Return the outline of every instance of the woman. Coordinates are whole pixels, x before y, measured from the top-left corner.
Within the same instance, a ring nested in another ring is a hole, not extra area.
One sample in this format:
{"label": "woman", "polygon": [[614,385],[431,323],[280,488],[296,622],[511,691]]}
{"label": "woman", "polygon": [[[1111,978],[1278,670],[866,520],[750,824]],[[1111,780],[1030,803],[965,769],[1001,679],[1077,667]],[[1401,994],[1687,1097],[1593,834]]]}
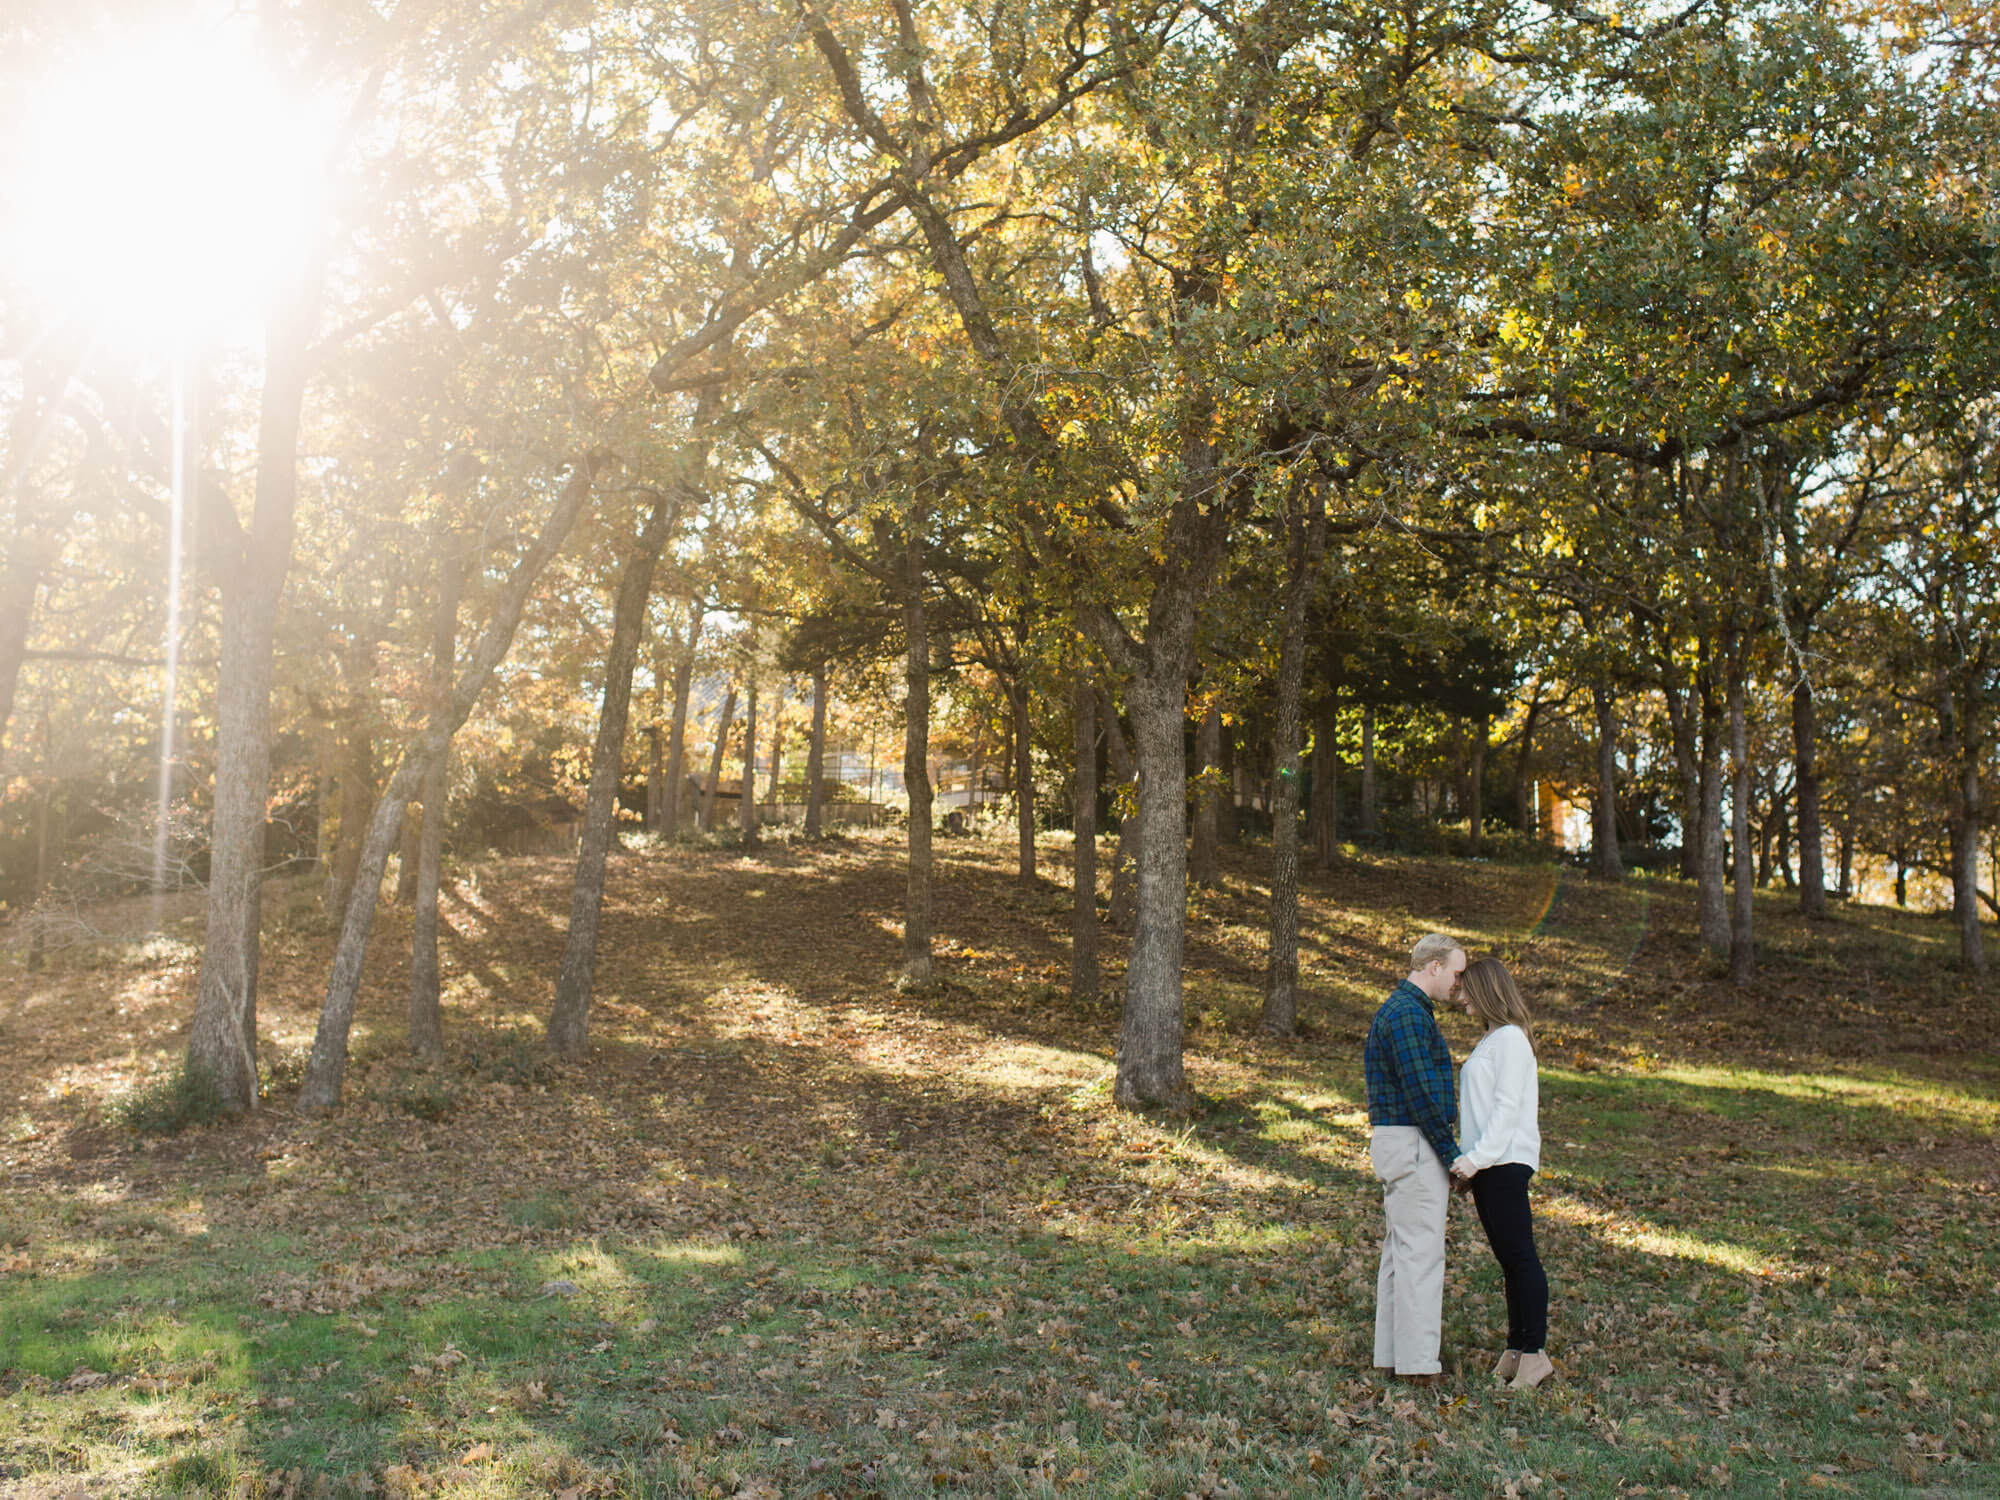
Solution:
{"label": "woman", "polygon": [[1483,1228],[1504,1277],[1509,1327],[1506,1348],[1494,1370],[1513,1389],[1531,1389],[1552,1376],[1555,1368],[1545,1352],[1548,1285],[1534,1242],[1527,1184],[1539,1165],[1538,1084],[1528,1008],[1505,966],[1496,958],[1483,958],[1467,966],[1459,992],[1467,1013],[1484,1021],[1487,1032],[1460,1069],[1460,1154],[1450,1169],[1456,1182],[1469,1185]]}

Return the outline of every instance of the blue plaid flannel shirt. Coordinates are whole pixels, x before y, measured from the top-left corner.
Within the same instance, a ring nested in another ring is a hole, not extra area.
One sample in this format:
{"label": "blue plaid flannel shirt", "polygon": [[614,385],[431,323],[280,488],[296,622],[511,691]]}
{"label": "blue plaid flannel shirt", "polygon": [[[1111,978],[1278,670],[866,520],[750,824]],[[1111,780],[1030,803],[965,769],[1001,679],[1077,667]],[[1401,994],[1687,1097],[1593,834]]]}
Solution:
{"label": "blue plaid flannel shirt", "polygon": [[1372,1020],[1364,1050],[1364,1070],[1370,1125],[1419,1127],[1447,1169],[1460,1153],[1454,1136],[1457,1113],[1455,1080],[1450,1058],[1429,998],[1407,979],[1400,981]]}

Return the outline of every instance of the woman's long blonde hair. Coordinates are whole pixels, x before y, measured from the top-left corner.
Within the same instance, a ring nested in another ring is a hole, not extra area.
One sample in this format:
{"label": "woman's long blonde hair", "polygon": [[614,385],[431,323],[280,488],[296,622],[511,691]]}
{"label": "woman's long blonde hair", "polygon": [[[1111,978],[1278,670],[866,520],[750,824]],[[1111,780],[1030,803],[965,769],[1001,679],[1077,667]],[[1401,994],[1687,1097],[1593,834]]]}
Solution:
{"label": "woman's long blonde hair", "polygon": [[1469,964],[1460,978],[1461,988],[1476,1014],[1493,1027],[1509,1024],[1519,1026],[1533,1044],[1532,1017],[1528,1006],[1504,964],[1498,958],[1486,957]]}

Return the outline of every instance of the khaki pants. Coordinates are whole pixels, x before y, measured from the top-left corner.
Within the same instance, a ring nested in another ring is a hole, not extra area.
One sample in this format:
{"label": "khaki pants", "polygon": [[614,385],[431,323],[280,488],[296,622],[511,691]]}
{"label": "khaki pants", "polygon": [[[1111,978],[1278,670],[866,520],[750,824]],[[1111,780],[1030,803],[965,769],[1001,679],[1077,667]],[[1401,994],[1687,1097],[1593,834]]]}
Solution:
{"label": "khaki pants", "polygon": [[1371,1132],[1371,1163],[1384,1188],[1386,1232],[1378,1277],[1373,1363],[1403,1375],[1437,1373],[1441,1369],[1439,1357],[1449,1183],[1447,1169],[1416,1126],[1377,1126]]}

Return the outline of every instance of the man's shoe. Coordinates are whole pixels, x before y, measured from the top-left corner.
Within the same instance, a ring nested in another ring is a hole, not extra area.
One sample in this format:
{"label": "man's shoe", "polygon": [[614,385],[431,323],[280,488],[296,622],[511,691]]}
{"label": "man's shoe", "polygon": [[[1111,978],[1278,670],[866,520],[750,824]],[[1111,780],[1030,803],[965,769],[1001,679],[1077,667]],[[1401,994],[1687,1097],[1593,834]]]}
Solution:
{"label": "man's shoe", "polygon": [[1397,1377],[1402,1383],[1421,1388],[1434,1388],[1442,1383],[1442,1374],[1438,1372],[1430,1372],[1402,1375]]}
{"label": "man's shoe", "polygon": [[1509,1383],[1509,1389],[1520,1390],[1533,1389],[1555,1375],[1555,1366],[1543,1351],[1522,1353],[1515,1376]]}
{"label": "man's shoe", "polygon": [[1503,1381],[1510,1381],[1516,1376],[1522,1357],[1520,1350],[1507,1349],[1500,1357],[1493,1370],[1494,1376]]}

